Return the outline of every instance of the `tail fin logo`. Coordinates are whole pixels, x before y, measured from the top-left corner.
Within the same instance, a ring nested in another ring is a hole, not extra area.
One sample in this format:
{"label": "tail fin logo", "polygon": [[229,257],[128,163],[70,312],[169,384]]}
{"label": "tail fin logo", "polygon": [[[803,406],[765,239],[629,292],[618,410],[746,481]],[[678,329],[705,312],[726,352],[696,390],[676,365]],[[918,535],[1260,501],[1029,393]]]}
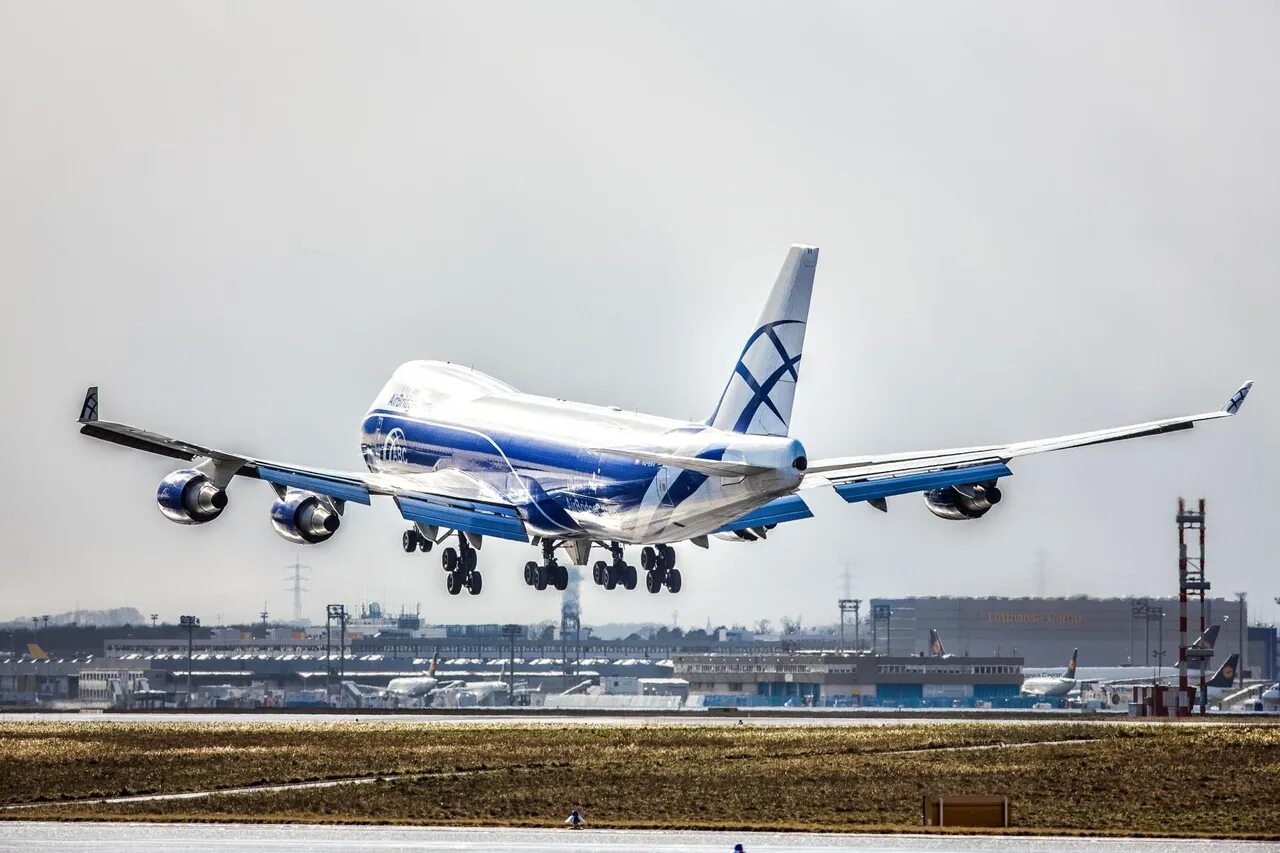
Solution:
{"label": "tail fin logo", "polygon": [[714,411],[707,424],[715,428],[744,434],[786,436],[798,381],[798,365],[801,360],[808,314],[818,255],[817,247],[796,245],[791,247],[754,327],[742,350]]}
{"label": "tail fin logo", "polygon": [[[779,382],[789,373],[793,382],[798,380],[797,366],[801,359],[801,353],[791,356],[776,330],[780,326],[795,324],[805,326],[804,320],[779,320],[761,327],[751,336],[735,367],[735,374],[743,380],[753,395],[743,408],[731,429],[735,432],[745,432],[753,420],[762,405],[766,406],[784,427],[788,425],[789,410],[785,417],[770,396]],[[782,363],[761,382],[745,364],[752,352],[752,347],[764,337],[773,344]],[[712,421],[720,415],[718,410]]]}

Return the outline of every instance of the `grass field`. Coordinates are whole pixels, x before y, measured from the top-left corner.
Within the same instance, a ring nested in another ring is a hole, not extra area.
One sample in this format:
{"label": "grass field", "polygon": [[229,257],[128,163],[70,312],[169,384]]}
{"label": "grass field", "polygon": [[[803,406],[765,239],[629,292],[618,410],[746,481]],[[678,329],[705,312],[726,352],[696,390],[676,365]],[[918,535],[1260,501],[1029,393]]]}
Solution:
{"label": "grass field", "polygon": [[[1014,823],[1020,830],[1232,836],[1280,839],[1280,727],[1069,723],[1042,725],[945,723],[879,727],[639,727],[365,724],[269,725],[0,723],[0,804],[43,802],[38,808],[0,810],[2,817],[412,822],[438,824],[554,825],[578,807],[594,826],[834,830],[919,828],[924,794],[1002,794],[1010,797]],[[110,804],[76,803],[72,800],[146,793],[168,793],[359,777],[384,777],[370,784],[215,795],[191,799]]]}

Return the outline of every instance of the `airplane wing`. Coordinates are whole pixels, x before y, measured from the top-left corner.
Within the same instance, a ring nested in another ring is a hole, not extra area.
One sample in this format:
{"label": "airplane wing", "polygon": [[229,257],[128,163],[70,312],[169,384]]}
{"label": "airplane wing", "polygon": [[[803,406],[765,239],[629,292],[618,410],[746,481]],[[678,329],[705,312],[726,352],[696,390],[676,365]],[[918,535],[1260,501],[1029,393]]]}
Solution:
{"label": "airplane wing", "polygon": [[471,533],[528,542],[528,536],[519,508],[496,489],[481,480],[457,471],[439,471],[408,475],[334,471],[281,463],[207,447],[125,424],[99,420],[99,390],[96,386],[88,388],[79,420],[84,435],[168,457],[198,463],[208,461],[214,481],[222,488],[237,475],[267,481],[278,489],[295,488],[330,497],[336,501],[370,505],[373,494],[392,497],[406,520]]}
{"label": "airplane wing", "polygon": [[914,492],[988,482],[1012,474],[1007,463],[1020,456],[1148,436],[1192,428],[1197,422],[1233,416],[1239,411],[1253,384],[1246,381],[1220,410],[1113,428],[1037,440],[964,448],[816,460],[809,464],[802,488],[831,485],[847,502],[868,501],[882,510],[885,497]]}

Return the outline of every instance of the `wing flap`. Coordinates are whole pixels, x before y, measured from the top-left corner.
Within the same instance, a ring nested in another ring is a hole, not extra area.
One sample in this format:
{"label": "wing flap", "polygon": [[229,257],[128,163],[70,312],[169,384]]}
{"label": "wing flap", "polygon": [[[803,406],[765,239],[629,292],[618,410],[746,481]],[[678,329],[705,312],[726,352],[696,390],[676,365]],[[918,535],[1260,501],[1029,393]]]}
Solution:
{"label": "wing flap", "polygon": [[514,508],[454,500],[398,495],[395,500],[403,517],[407,520],[471,533],[523,542],[529,541],[523,522]]}
{"label": "wing flap", "polygon": [[370,491],[364,484],[355,482],[348,478],[338,479],[300,470],[274,467],[258,462],[256,466],[258,478],[280,486],[295,488],[328,496],[340,500],[367,505],[371,504]]}
{"label": "wing flap", "polygon": [[985,482],[1012,475],[1011,470],[1003,463],[980,465],[971,465],[942,470],[892,475],[866,480],[834,484],[835,491],[846,501],[851,503],[885,498],[898,495],[955,486]]}

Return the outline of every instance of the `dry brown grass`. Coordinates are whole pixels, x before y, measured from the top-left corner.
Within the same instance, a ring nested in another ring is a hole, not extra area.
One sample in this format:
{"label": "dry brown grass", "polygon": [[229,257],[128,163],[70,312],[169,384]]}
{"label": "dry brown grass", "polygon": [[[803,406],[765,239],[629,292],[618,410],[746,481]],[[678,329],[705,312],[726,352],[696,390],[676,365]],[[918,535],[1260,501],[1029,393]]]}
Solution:
{"label": "dry brown grass", "polygon": [[[946,724],[875,727],[680,727],[502,726],[379,724],[288,725],[68,724],[0,724],[0,801],[11,803],[138,793],[208,790],[251,784],[401,774],[415,778],[333,788],[214,796],[193,800],[102,805],[64,803],[8,813],[7,817],[123,817],[138,819],[395,821],[442,824],[553,824],[572,808],[581,808],[594,825],[845,830],[920,827],[920,799],[927,793],[1007,793],[1016,825],[1052,831],[1280,836],[1280,728],[1263,726]],[[1023,745],[977,751],[938,748],[996,744]]]}

